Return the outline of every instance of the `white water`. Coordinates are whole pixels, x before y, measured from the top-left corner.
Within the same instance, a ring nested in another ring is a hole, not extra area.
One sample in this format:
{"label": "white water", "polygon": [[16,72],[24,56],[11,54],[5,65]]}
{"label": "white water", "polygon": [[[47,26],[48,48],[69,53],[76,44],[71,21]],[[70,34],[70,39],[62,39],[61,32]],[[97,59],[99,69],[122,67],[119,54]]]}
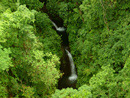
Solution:
{"label": "white water", "polygon": [[52,24],[53,24],[57,31],[65,31],[65,28],[63,27],[58,27],[51,19]]}
{"label": "white water", "polygon": [[65,49],[65,51],[66,51],[69,58],[71,69],[71,75],[69,76],[69,80],[73,82],[73,81],[77,80],[77,76],[76,72],[75,67],[72,56],[69,51]]}

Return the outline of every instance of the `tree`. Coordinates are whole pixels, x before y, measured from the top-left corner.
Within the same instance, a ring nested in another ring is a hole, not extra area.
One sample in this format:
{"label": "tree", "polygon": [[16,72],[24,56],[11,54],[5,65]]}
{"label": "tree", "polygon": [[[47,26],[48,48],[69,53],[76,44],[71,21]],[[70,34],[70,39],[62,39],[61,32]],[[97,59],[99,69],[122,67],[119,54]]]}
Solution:
{"label": "tree", "polygon": [[[59,64],[59,59],[56,55],[51,53],[51,51],[42,51],[46,48],[43,46],[49,43],[41,42],[38,38],[37,32],[34,30],[36,29],[35,24],[35,16],[38,12],[34,10],[30,10],[24,5],[20,5],[17,10],[13,12],[9,9],[5,11],[5,12],[1,14],[0,27],[1,35],[0,33],[1,50],[0,51],[2,55],[0,58],[2,61],[0,64],[1,74],[2,80],[1,78],[1,83],[6,85],[1,85],[1,92],[5,92],[0,96],[3,96],[9,94],[9,96],[18,97],[33,97],[48,96],[53,92],[54,92],[57,82],[57,80],[60,76],[58,68]],[[52,35],[49,35],[48,38]],[[45,40],[46,36],[44,36]],[[51,29],[51,25],[50,28],[48,29]],[[10,66],[14,65],[13,66],[13,67]],[[56,44],[58,43],[57,41]]]}

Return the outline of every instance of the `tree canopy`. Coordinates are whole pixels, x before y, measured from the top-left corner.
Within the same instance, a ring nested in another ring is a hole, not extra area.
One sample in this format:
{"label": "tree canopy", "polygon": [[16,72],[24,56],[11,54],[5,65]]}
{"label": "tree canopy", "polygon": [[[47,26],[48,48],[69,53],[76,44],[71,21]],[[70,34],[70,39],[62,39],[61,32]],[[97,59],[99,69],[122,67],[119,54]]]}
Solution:
{"label": "tree canopy", "polygon": [[[130,0],[1,0],[0,3],[0,78],[0,97],[5,98],[17,98],[21,97],[30,98],[97,98],[130,98],[130,31]],[[49,15],[56,18],[60,17],[63,21],[68,33],[69,37],[69,43],[71,52],[77,69],[78,79],[77,85],[77,89],[68,88],[59,90],[57,88],[58,79],[63,75],[60,72],[60,59],[63,55],[62,48],[61,44],[62,42],[61,38],[53,28],[50,20]],[[45,5],[46,7],[47,13],[43,12]]]}

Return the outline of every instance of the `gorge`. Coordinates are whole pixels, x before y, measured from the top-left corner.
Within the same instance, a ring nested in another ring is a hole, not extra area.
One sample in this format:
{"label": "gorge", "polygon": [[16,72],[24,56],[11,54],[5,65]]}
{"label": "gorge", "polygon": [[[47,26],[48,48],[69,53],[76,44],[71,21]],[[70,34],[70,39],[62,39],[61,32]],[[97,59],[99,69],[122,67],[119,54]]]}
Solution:
{"label": "gorge", "polygon": [[59,89],[65,88],[69,87],[76,88],[77,77],[76,70],[72,56],[70,52],[69,53],[69,48],[68,35],[66,31],[66,28],[64,27],[58,27],[51,19],[51,21],[57,32],[61,37],[62,43],[62,47],[64,51],[63,52],[63,59],[61,59],[61,64],[60,68],[61,66],[61,71],[63,74],[63,76],[59,79],[58,86]]}

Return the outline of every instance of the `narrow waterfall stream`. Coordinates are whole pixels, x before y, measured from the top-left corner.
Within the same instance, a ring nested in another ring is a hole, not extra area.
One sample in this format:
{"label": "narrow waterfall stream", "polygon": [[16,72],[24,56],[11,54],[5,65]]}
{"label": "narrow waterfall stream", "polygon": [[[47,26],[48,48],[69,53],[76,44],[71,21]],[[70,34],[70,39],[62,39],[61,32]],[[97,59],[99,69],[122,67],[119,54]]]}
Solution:
{"label": "narrow waterfall stream", "polygon": [[57,31],[65,31],[65,28],[63,27],[58,27],[51,19],[52,24],[53,24]]}
{"label": "narrow waterfall stream", "polygon": [[65,51],[66,51],[69,58],[71,71],[71,75],[68,77],[71,82],[75,82],[77,79],[76,69],[74,64],[72,56],[69,51],[65,49]]}
{"label": "narrow waterfall stream", "polygon": [[[63,48],[64,52],[63,50],[64,54],[63,52],[63,58],[61,62],[61,69],[62,73],[64,73],[62,77],[59,79],[58,86],[59,89],[65,88],[69,87],[76,88],[77,78],[76,70],[73,59],[71,54],[67,48],[68,46],[69,48],[68,36],[66,32],[66,28],[62,27],[58,27],[51,19],[51,21],[55,28],[57,32],[61,37],[62,41],[62,45],[64,49]],[[63,63],[64,62],[66,63]]]}

